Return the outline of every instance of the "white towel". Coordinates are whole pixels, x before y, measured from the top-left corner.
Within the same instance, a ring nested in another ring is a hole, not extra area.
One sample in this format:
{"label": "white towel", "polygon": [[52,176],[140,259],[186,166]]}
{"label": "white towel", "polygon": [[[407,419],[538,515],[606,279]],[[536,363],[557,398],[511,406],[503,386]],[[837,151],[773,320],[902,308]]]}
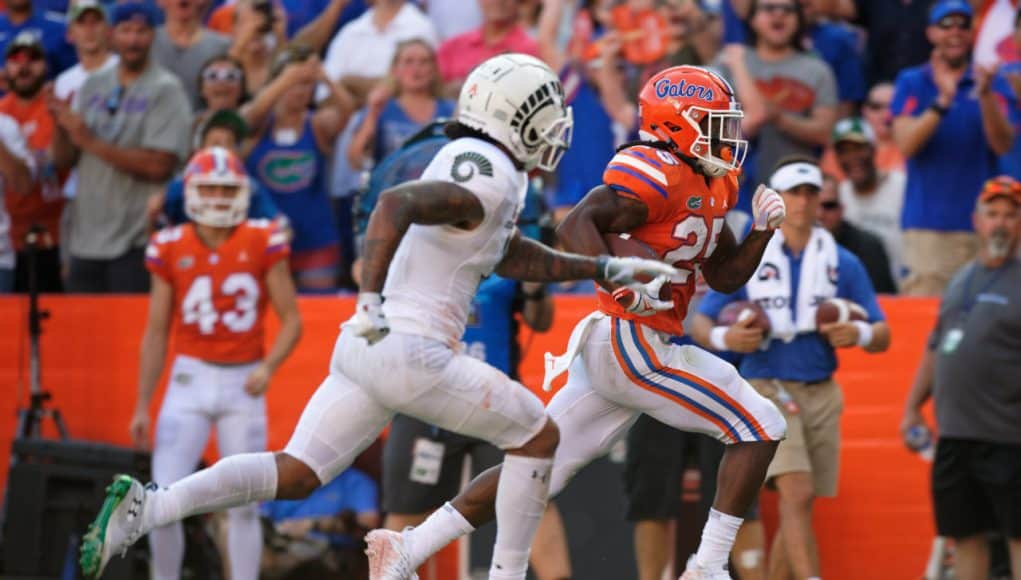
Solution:
{"label": "white towel", "polygon": [[765,251],[758,270],[746,285],[749,300],[763,306],[771,322],[771,338],[791,342],[797,334],[816,331],[815,316],[817,306],[821,301],[836,296],[837,282],[838,246],[830,233],[823,228],[816,226],[803,253],[800,271],[797,304],[791,309],[791,270],[789,260],[783,249],[785,239],[781,231],[776,231]]}
{"label": "white towel", "polygon": [[548,392],[552,390],[552,382],[567,370],[586,342],[593,325],[607,317],[604,313],[597,311],[590,314],[576,325],[569,339],[566,352],[558,357],[549,352],[545,352],[545,366],[544,379],[542,387],[544,391]]}

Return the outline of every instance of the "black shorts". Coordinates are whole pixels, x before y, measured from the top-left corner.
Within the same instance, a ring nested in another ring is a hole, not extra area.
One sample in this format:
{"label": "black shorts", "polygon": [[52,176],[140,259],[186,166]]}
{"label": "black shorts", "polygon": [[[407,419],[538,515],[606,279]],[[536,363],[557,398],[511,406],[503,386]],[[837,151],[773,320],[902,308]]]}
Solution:
{"label": "black shorts", "polygon": [[[630,521],[675,519],[681,510],[682,480],[689,455],[694,454],[700,474],[699,495],[699,510],[707,514],[715,496],[718,468],[725,449],[724,444],[706,435],[677,430],[643,414],[632,427],[627,437],[627,455],[624,478],[628,506],[626,517]],[[758,520],[758,500],[756,499],[744,517],[749,520]]]}
{"label": "black shorts", "polygon": [[1010,538],[1021,538],[1021,445],[1007,444],[948,438],[940,438],[932,470],[932,490],[937,529],[941,536],[961,538],[992,531],[1000,532]]}
{"label": "black shorts", "polygon": [[[385,512],[400,514],[419,514],[431,512],[456,496],[461,488],[464,460],[467,455],[471,455],[472,477],[503,461],[503,451],[482,440],[439,429],[422,421],[403,415],[398,415],[393,419],[383,452],[383,496],[382,507]],[[412,480],[415,442],[420,438],[444,445],[444,451],[438,479],[434,485]]]}

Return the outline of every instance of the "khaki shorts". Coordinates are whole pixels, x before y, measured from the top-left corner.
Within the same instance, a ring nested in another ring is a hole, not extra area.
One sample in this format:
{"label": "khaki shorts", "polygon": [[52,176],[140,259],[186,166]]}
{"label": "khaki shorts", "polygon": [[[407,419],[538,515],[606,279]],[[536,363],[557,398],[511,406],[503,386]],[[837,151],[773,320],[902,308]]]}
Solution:
{"label": "khaki shorts", "polygon": [[940,296],[944,289],[957,271],[977,254],[979,243],[975,234],[970,232],[948,232],[917,229],[905,230],[902,238],[904,263],[908,270],[907,276],[901,284],[900,290],[903,295],[924,296]]}
{"label": "khaki shorts", "polygon": [[[789,473],[806,472],[811,474],[816,497],[836,497],[839,471],[840,433],[840,418],[843,408],[843,396],[841,388],[832,380],[807,385],[802,382],[753,379],[749,381],[758,392],[775,403],[787,421],[786,439],[780,442],[773,460],[767,471],[767,485],[772,485],[772,479],[776,476]],[[799,407],[797,414],[791,414],[777,397],[779,383]]]}

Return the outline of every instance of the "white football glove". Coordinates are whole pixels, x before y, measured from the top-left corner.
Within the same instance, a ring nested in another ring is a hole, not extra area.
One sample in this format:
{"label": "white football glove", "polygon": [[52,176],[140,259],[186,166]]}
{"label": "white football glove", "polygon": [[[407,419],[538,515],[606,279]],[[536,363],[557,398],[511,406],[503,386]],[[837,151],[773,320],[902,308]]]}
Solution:
{"label": "white football glove", "polygon": [[381,308],[382,298],[379,293],[369,292],[362,292],[358,296],[353,326],[355,334],[366,339],[370,345],[375,344],[387,336],[390,331],[389,324]]}
{"label": "white football glove", "polygon": [[623,287],[616,289],[612,295],[615,301],[631,313],[641,316],[650,316],[662,311],[671,310],[674,306],[673,300],[664,301],[659,299],[660,290],[665,283],[669,283],[669,279],[665,276],[659,276],[652,281],[635,288]]}
{"label": "white football glove", "polygon": [[672,279],[679,276],[679,272],[671,266],[660,261],[633,257],[599,256],[599,279],[612,283],[633,288],[639,288],[648,283],[642,282],[637,278],[654,278],[662,276]]}
{"label": "white football glove", "polygon": [[786,216],[785,204],[781,195],[774,190],[769,188],[764,184],[760,184],[756,190],[752,200],[753,222],[753,229],[759,231],[771,231],[780,227]]}

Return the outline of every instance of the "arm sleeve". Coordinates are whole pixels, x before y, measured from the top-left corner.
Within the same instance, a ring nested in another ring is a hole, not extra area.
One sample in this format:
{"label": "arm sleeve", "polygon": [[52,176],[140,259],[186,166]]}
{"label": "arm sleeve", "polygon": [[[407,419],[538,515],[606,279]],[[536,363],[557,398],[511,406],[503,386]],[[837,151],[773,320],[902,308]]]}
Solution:
{"label": "arm sleeve", "polygon": [[893,116],[909,115],[913,116],[917,116],[921,109],[919,106],[914,84],[910,71],[902,71],[897,77],[895,82],[894,93],[891,104],[891,112]]}
{"label": "arm sleeve", "polygon": [[279,261],[288,258],[290,254],[290,249],[286,234],[280,227],[278,223],[274,222],[268,227],[268,234],[265,252],[265,266],[267,270]]}
{"label": "arm sleeve", "polygon": [[852,301],[862,306],[868,313],[870,322],[876,322],[885,320],[885,316],[879,306],[873,286],[864,267],[858,258],[845,249],[840,249],[838,269],[839,271],[838,296]]}
{"label": "arm sleeve", "polygon": [[152,235],[145,253],[145,264],[147,269],[152,273],[167,281],[168,283],[172,282],[171,267],[172,258],[169,245],[161,240],[161,234],[167,230],[162,230]]}
{"label": "arm sleeve", "polygon": [[710,289],[700,302],[698,308],[698,313],[706,316],[715,321],[724,307],[733,302],[743,300],[747,300],[747,292],[743,287],[736,292],[729,294],[724,294]]}

